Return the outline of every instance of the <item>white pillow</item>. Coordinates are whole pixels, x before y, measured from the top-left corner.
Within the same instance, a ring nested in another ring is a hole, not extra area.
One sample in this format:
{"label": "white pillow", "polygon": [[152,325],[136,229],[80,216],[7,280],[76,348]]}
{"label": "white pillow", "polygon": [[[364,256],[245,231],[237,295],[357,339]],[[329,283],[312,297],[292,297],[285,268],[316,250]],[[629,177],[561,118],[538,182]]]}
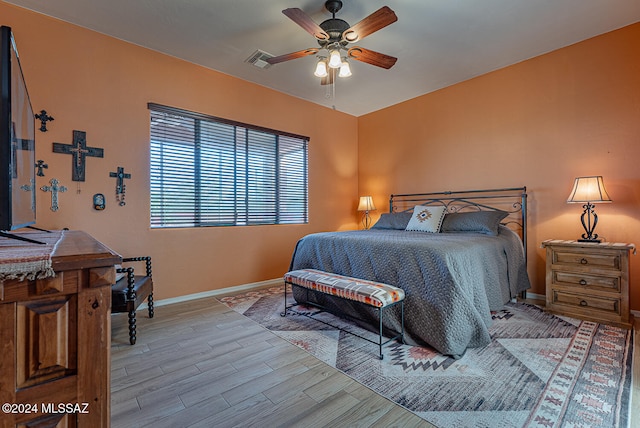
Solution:
{"label": "white pillow", "polygon": [[405,230],[410,231],[421,231],[433,233],[437,233],[440,232],[441,225],[445,214],[445,206],[415,206],[413,213]]}

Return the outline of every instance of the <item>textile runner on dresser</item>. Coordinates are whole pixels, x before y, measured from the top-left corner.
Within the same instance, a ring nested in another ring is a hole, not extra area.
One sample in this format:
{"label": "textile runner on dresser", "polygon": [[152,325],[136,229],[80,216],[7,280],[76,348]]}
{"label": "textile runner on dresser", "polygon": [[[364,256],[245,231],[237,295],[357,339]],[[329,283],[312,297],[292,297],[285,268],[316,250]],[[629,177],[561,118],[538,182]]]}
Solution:
{"label": "textile runner on dresser", "polygon": [[[629,426],[633,340],[632,332],[619,328],[550,315],[535,306],[521,303],[508,303],[503,311],[492,313],[491,342],[487,347],[468,349],[462,358],[457,360],[439,353],[430,348],[393,343],[386,348],[384,361],[377,359],[375,346],[304,316],[280,316],[284,306],[282,286],[220,298],[221,302],[384,396],[408,409],[438,427],[561,427],[570,426],[625,428]],[[374,333],[327,313],[317,314],[345,329],[374,337]]]}
{"label": "textile runner on dresser", "polygon": [[64,231],[59,230],[50,232],[42,231],[21,233],[13,232],[17,235],[23,236],[36,241],[42,242],[44,244],[36,244],[18,240],[6,238],[0,238],[0,281],[8,279],[29,280],[39,279],[54,276],[51,258],[55,250],[57,244],[63,236]]}

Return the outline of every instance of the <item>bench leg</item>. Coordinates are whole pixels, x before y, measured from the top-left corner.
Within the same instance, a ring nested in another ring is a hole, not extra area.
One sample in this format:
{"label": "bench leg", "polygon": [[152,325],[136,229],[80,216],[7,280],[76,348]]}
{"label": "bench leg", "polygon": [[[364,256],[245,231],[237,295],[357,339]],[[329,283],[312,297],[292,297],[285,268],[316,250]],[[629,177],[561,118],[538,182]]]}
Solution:
{"label": "bench leg", "polygon": [[403,344],[407,344],[405,343],[404,334],[404,299],[401,303],[401,343]]}
{"label": "bench leg", "polygon": [[284,309],[280,314],[281,317],[286,317],[287,311],[289,309],[296,305],[292,304],[290,308],[287,304],[287,286],[290,285],[293,294],[293,286],[296,284],[290,283],[289,283],[285,281],[284,288]]}
{"label": "bench leg", "polygon": [[379,309],[379,359],[382,360],[383,358],[382,348],[383,330],[383,323],[384,307],[380,308]]}
{"label": "bench leg", "polygon": [[[289,283],[285,281],[284,292],[284,309],[282,313],[281,311],[280,316],[285,317],[286,317],[287,311],[289,309],[298,305],[294,302],[289,308],[287,305],[287,285],[291,285],[292,295],[293,293],[293,287],[298,285],[291,283]],[[309,289],[305,288],[306,294],[306,299],[305,303],[309,304]]]}
{"label": "bench leg", "polygon": [[284,308],[283,313],[282,311],[280,315],[283,317],[286,317],[287,307],[287,295],[286,297],[287,291],[287,283],[285,280],[284,287]]}
{"label": "bench leg", "polygon": [[131,345],[135,345],[136,341],[136,310],[132,310],[128,312],[129,326],[129,331],[130,343]]}
{"label": "bench leg", "polygon": [[385,307],[379,308],[379,359],[381,360],[383,359],[382,346],[387,343],[391,340],[400,338],[400,343],[405,344],[404,333],[404,299],[398,303],[400,303],[401,311],[401,329],[400,334],[389,340],[383,343],[383,323],[384,311]]}
{"label": "bench leg", "polygon": [[151,292],[148,297],[147,299],[148,303],[148,312],[149,318],[153,318],[154,316],[154,303],[153,292]]}

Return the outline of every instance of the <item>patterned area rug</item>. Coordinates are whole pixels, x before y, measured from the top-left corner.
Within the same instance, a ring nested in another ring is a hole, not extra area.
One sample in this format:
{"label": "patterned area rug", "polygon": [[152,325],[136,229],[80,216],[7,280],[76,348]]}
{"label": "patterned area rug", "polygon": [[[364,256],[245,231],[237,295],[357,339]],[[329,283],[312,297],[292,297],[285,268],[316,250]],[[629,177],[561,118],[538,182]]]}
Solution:
{"label": "patterned area rug", "polygon": [[[469,349],[460,360],[444,356],[429,348],[390,343],[383,348],[384,360],[378,360],[378,346],[300,314],[279,315],[284,309],[283,287],[275,287],[219,299],[224,304],[264,326],[269,330],[343,372],[373,390],[412,411],[424,419],[439,427],[629,427],[633,338],[629,331],[600,324],[553,316],[534,306],[520,303],[509,303],[505,309],[494,314],[491,329],[492,343],[485,348]],[[377,341],[377,334],[357,327],[354,323],[326,313],[320,313],[313,316]],[[297,312],[314,313],[316,309],[298,306]]]}

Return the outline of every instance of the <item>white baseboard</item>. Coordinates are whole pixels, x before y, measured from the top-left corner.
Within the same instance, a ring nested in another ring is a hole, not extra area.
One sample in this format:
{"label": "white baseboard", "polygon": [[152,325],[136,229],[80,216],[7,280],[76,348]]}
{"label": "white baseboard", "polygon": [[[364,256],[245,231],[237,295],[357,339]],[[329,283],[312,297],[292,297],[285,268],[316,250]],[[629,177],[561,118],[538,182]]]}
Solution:
{"label": "white baseboard", "polygon": [[[213,297],[226,294],[234,293],[272,286],[278,286],[283,284],[282,278],[275,279],[229,287],[221,289],[217,289],[204,292],[191,294],[177,297],[158,300],[154,300],[154,305],[155,307],[194,300],[209,297]],[[147,308],[147,303],[145,302],[139,306],[138,310]]]}

